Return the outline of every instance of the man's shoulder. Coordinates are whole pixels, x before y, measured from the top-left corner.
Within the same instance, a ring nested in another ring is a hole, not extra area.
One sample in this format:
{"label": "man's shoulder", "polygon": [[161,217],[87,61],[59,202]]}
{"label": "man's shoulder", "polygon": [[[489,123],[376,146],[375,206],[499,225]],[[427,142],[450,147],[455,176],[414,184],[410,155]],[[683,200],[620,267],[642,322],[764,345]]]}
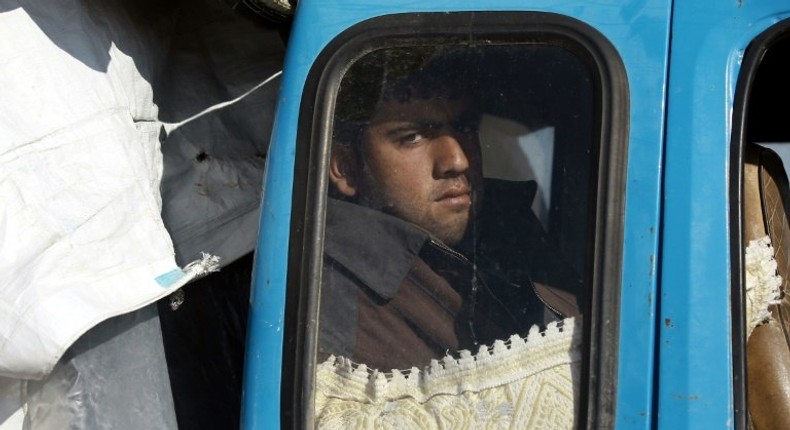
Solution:
{"label": "man's shoulder", "polygon": [[373,290],[385,298],[391,298],[396,292],[402,281],[407,275],[424,244],[430,239],[429,234],[407,222],[381,212],[349,202],[330,198],[327,206],[325,240],[325,266],[332,265],[335,270],[341,270]]}

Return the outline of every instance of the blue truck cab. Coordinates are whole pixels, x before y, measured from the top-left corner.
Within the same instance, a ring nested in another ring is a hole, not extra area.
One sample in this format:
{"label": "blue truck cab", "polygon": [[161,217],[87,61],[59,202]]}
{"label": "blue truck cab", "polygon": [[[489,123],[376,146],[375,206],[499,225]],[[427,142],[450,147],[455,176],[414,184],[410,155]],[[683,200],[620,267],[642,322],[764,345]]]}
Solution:
{"label": "blue truck cab", "polygon": [[[365,97],[353,94],[355,67],[366,62],[382,67],[396,80],[399,56],[446,60],[447,80],[475,97],[484,177],[537,184],[527,205],[535,222],[574,279],[582,316],[576,319],[581,341],[571,420],[574,427],[640,429],[761,428],[751,412],[759,390],[750,386],[748,309],[746,248],[751,240],[778,229],[759,220],[763,191],[750,194],[751,165],[761,178],[763,161],[790,144],[790,4],[781,0],[682,1],[660,0],[621,1],[485,0],[438,1],[300,0],[293,21],[265,175],[248,326],[242,420],[246,429],[309,428],[325,425],[316,407],[317,371],[321,364],[322,294],[327,207],[333,185],[330,179],[331,159],[346,104]],[[507,222],[498,239],[518,248],[522,224]],[[514,194],[489,194],[485,206],[505,207]],[[438,417],[429,428],[450,428],[450,417]],[[764,233],[755,232],[753,210]],[[367,420],[358,428],[376,428]],[[523,209],[507,216],[526,216]],[[757,210],[748,203],[754,194]]]}

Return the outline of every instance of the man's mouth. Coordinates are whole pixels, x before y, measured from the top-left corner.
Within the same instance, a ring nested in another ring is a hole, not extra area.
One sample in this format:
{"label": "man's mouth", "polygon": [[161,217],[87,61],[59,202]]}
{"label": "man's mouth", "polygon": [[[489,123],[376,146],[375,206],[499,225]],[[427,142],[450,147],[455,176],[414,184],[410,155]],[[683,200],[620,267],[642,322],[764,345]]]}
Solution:
{"label": "man's mouth", "polygon": [[462,187],[449,189],[440,194],[440,195],[435,201],[443,204],[454,205],[471,205],[471,200],[470,189],[465,186]]}

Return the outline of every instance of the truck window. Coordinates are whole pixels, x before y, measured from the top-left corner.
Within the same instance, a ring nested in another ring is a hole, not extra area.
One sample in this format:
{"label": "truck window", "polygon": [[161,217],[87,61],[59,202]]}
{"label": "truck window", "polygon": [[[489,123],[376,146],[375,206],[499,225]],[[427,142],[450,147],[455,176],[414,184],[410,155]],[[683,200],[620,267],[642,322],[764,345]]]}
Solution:
{"label": "truck window", "polygon": [[[782,412],[790,403],[790,395],[787,390],[790,381],[787,377],[790,367],[790,344],[787,336],[790,330],[790,300],[787,295],[790,272],[790,256],[787,252],[790,236],[790,188],[787,176],[790,148],[790,127],[786,121],[790,116],[790,78],[790,20],[774,26],[750,45],[745,58],[738,89],[733,141],[743,147],[743,197],[742,250],[742,275],[734,291],[745,296],[733,301],[744,310],[743,321],[735,320],[742,328],[735,331],[734,352],[745,355],[746,383],[745,390],[741,386],[740,395],[748,398],[748,418],[750,429],[784,428],[790,425],[790,418]],[[738,369],[736,356],[736,377]]]}
{"label": "truck window", "polygon": [[602,73],[604,61],[620,62],[591,51],[563,26],[567,20],[541,14],[540,23],[559,24],[529,31],[539,14],[521,14],[525,21],[511,29],[496,25],[504,14],[443,14],[435,16],[408,16],[409,20],[432,19],[429,33],[404,34],[383,30],[348,40],[322,69],[310,136],[314,164],[302,167],[318,194],[305,204],[316,223],[309,227],[321,245],[310,264],[319,273],[303,282],[304,294],[312,298],[302,312],[316,324],[305,324],[301,401],[308,410],[302,420],[309,425],[343,428],[359,422],[374,422],[376,427],[394,423],[463,422],[474,425],[497,420],[534,426],[578,424],[588,414],[589,394],[601,391],[587,387],[589,375],[617,358],[611,345],[591,360],[583,345],[590,345],[592,331],[615,330],[601,325],[602,308],[616,313],[622,227],[621,212],[624,165],[611,163],[612,155],[623,156],[627,88],[623,74]]}

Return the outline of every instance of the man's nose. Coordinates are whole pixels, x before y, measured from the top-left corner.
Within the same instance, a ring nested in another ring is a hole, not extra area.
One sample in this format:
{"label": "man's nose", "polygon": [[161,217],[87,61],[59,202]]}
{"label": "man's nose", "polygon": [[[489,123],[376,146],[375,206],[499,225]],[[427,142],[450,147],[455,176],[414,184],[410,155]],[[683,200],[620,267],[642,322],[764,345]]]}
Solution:
{"label": "man's nose", "polygon": [[467,171],[469,167],[469,160],[461,142],[457,137],[450,134],[439,135],[433,145],[434,169],[434,175],[438,178],[452,177],[463,173]]}

